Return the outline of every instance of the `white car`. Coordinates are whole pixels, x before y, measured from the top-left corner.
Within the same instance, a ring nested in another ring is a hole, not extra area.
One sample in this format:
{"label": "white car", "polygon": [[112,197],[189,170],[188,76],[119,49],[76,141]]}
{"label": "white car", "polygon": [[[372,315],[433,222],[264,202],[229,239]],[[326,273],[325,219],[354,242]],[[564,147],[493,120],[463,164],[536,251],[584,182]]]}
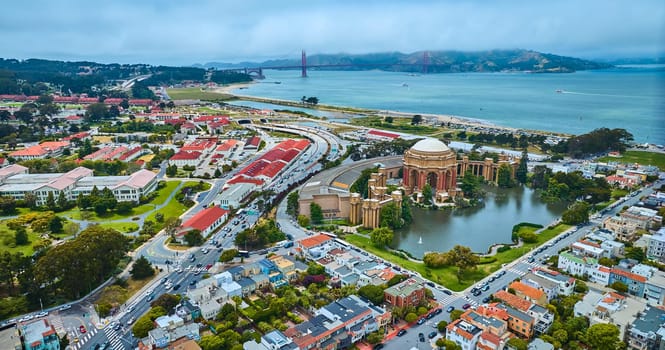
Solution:
{"label": "white car", "polygon": [[153,290],[152,289],[148,289],[145,293],[146,296],[148,296],[152,294],[153,292]]}
{"label": "white car", "polygon": [[132,318],[131,318],[127,321],[127,325],[131,325],[135,320],[133,316]]}
{"label": "white car", "polygon": [[69,304],[64,304],[66,305],[62,305],[59,309],[58,307],[58,311],[63,311],[71,308],[71,305]]}
{"label": "white car", "polygon": [[35,317],[36,318],[40,318],[48,316],[49,313],[47,311],[43,311],[41,312],[36,314]]}

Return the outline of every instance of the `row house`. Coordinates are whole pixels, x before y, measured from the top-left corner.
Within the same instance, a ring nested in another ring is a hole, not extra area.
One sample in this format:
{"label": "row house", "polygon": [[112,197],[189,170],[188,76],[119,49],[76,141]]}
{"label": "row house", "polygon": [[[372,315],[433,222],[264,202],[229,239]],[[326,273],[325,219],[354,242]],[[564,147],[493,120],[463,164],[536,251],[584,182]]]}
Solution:
{"label": "row house", "polygon": [[629,349],[640,350],[658,350],[662,349],[663,337],[665,334],[665,310],[658,307],[648,306],[643,312],[639,312],[634,321],[628,326],[624,337],[624,341]]}
{"label": "row house", "polygon": [[531,302],[516,295],[507,292],[503,290],[495,292],[494,297],[506,305],[525,313],[529,316],[533,318],[534,322],[533,327],[535,334],[545,334],[552,324],[554,320],[554,314],[545,307]]}
{"label": "row house", "polygon": [[547,294],[543,290],[536,287],[527,284],[520,281],[514,281],[508,285],[508,288],[514,290],[515,295],[531,302],[542,306],[547,305],[549,300]]}
{"label": "row house", "polygon": [[658,229],[658,231],[652,235],[644,235],[647,237],[648,241],[646,252],[647,257],[653,260],[657,260],[662,263],[665,263],[665,227]]}
{"label": "row house", "polygon": [[455,343],[463,350],[477,350],[477,344],[482,333],[482,329],[460,318],[450,323],[446,328],[446,333],[445,335],[446,339]]}
{"label": "row house", "polygon": [[570,276],[563,274],[559,272],[546,269],[542,268],[538,268],[533,270],[533,274],[540,277],[553,282],[558,285],[558,289],[557,293],[560,295],[571,295],[574,291],[576,279]]}

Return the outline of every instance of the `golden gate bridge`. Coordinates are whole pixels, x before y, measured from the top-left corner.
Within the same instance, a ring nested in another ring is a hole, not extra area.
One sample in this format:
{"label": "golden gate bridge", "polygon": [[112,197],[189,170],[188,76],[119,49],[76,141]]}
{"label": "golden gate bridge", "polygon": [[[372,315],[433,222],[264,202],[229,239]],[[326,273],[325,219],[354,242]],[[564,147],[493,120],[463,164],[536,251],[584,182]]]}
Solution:
{"label": "golden gate bridge", "polygon": [[308,76],[307,72],[308,68],[323,68],[346,67],[373,67],[408,66],[421,67],[420,71],[424,74],[428,73],[429,66],[431,66],[430,60],[430,56],[428,51],[423,52],[423,57],[421,62],[413,63],[352,63],[326,64],[308,64],[305,50],[302,50],[301,55],[301,61],[299,65],[289,65],[267,66],[236,68],[230,68],[216,69],[219,71],[226,71],[241,72],[249,75],[256,79],[264,79],[263,70],[276,69],[274,70],[301,69],[301,77],[305,78]]}

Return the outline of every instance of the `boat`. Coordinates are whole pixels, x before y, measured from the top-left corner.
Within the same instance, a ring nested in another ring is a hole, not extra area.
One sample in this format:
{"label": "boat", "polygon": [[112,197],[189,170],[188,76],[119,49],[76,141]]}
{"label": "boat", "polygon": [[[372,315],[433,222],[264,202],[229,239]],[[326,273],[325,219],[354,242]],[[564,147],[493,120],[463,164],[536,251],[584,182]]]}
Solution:
{"label": "boat", "polygon": [[274,84],[281,84],[281,81],[275,81]]}
{"label": "boat", "polygon": [[556,91],[555,89],[556,93],[563,93],[564,91],[565,90],[558,89]]}
{"label": "boat", "polygon": [[407,87],[410,86],[406,83],[402,83],[402,87]]}
{"label": "boat", "polygon": [[423,236],[420,236],[418,244],[423,244],[422,237]]}

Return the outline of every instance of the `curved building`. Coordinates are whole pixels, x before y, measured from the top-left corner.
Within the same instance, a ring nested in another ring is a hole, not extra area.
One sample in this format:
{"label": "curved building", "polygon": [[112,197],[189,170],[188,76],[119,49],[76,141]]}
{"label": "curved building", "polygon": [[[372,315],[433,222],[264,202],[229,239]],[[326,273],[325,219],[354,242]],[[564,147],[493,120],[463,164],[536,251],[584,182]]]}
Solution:
{"label": "curved building", "polygon": [[435,139],[427,138],[418,142],[411,148],[404,153],[403,186],[407,194],[417,192],[421,192],[425,184],[429,184],[435,194],[445,192],[454,197],[457,184],[456,180],[458,173],[458,163],[455,152],[442,142]]}

